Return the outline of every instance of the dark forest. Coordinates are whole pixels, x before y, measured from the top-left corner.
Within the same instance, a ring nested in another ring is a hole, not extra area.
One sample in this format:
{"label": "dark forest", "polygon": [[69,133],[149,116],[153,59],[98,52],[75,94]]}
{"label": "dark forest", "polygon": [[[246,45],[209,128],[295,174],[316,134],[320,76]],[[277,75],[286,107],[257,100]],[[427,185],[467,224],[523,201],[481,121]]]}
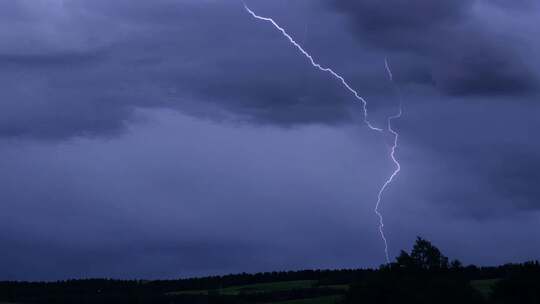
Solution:
{"label": "dark forest", "polygon": [[0,282],[0,300],[9,303],[166,303],[190,303],[326,303],[450,303],[485,303],[540,303],[540,265],[538,261],[519,264],[510,264],[494,267],[463,266],[459,260],[450,260],[432,243],[419,237],[410,252],[402,251],[393,263],[373,269],[311,270],[249,274],[245,273],[231,275],[171,280],[122,280],[102,279],[70,280],[54,282]]}

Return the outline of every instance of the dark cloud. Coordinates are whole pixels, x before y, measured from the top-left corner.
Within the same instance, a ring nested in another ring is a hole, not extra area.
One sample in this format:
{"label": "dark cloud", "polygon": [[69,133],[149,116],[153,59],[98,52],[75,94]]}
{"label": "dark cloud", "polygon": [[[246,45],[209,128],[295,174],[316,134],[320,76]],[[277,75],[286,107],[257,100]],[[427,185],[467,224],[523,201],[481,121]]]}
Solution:
{"label": "dark cloud", "polygon": [[[14,28],[8,19],[0,35],[6,42],[0,49],[0,61],[4,68],[0,73],[6,88],[1,94],[4,101],[0,109],[4,116],[0,128],[2,137],[62,139],[68,137],[118,134],[137,108],[170,108],[205,117],[286,126],[319,123],[334,125],[349,122],[361,113],[353,97],[328,75],[315,69],[270,25],[253,20],[240,6],[225,2],[207,1],[194,2],[161,0],[148,4],[139,1],[93,2],[81,1],[46,6],[25,1],[5,7],[5,11],[22,16]],[[448,95],[528,96],[538,88],[538,79],[531,64],[522,59],[530,48],[519,39],[510,37],[509,19],[502,21],[502,34],[485,24],[473,1],[445,1],[436,5],[429,1],[371,1],[332,1],[333,7],[347,15],[358,39],[391,53],[396,79],[403,84],[433,86]],[[386,115],[394,105],[386,92],[388,88],[378,50],[359,49],[342,30],[341,20],[318,5],[300,2],[290,6],[288,10],[275,10],[276,5],[254,1],[250,4],[262,14],[269,14],[288,28],[295,37],[306,42],[306,46],[322,63],[338,69],[370,102],[370,111],[376,115]],[[292,18],[295,9],[305,15],[304,19]],[[321,17],[324,22],[301,23]]]}
{"label": "dark cloud", "polygon": [[[351,95],[343,91],[338,82],[315,70],[273,29],[264,24],[256,24],[240,6],[210,1],[197,2],[161,0],[150,5],[142,2],[120,1],[112,4],[101,1],[76,1],[65,5],[55,4],[39,18],[24,20],[18,36],[34,41],[33,46],[13,40],[11,48],[0,49],[0,62],[5,68],[0,73],[8,89],[1,92],[5,102],[0,110],[10,116],[3,118],[0,133],[5,137],[57,138],[113,134],[117,134],[136,108],[173,108],[197,115],[218,117],[223,110],[236,120],[285,125],[316,123],[335,124],[350,120]],[[32,17],[36,9],[31,3],[26,2],[16,7]],[[47,26],[52,28],[43,34],[34,29]]]}
{"label": "dark cloud", "polygon": [[[155,1],[20,0],[0,3],[0,100],[0,244],[0,278],[43,279],[91,276],[140,277],[169,277],[251,271],[307,268],[376,266],[384,260],[373,205],[379,187],[394,169],[388,155],[389,133],[370,132],[362,123],[361,105],[330,76],[315,69],[271,25],[253,20],[238,1],[159,0]],[[524,260],[538,256],[540,248],[530,239],[538,239],[539,196],[536,185],[540,172],[535,129],[540,129],[540,106],[537,101],[538,29],[534,10],[524,10],[520,4],[486,1],[316,1],[249,1],[249,5],[261,15],[274,17],[323,64],[340,72],[367,100],[371,120],[380,127],[397,108],[398,97],[384,70],[384,57],[388,57],[401,92],[405,115],[393,124],[400,133],[399,157],[403,170],[385,194],[382,206],[392,253],[409,247],[416,235],[423,235],[439,243],[449,255],[481,264]]]}
{"label": "dark cloud", "polygon": [[436,2],[425,0],[405,1],[407,0],[395,0],[377,1],[373,0],[357,1],[338,1],[331,2],[338,10],[348,13],[355,17],[353,22],[359,25],[361,30],[368,32],[372,32],[374,39],[380,32],[403,31],[407,31],[411,30],[429,32],[434,27],[441,27],[446,24],[452,24],[461,20],[471,6],[472,2],[464,0]]}
{"label": "dark cloud", "polygon": [[[403,52],[416,54],[417,65],[423,66],[426,70],[423,74],[431,74],[430,80],[441,92],[451,95],[489,95],[487,96],[535,94],[539,85],[538,76],[524,59],[532,51],[525,48],[529,41],[515,38],[515,29],[510,26],[512,16],[502,20],[499,16],[478,16],[484,14],[489,14],[489,10],[479,11],[478,6],[487,4],[476,1],[449,1],[435,2],[426,0],[404,1],[399,0],[381,1],[343,1],[337,0],[328,2],[337,10],[348,16],[353,31],[359,40],[369,42],[373,45],[391,52]],[[404,81],[416,79],[415,67],[412,71],[402,70]],[[487,26],[486,22],[502,25],[502,30]],[[499,20],[489,20],[495,18]]]}

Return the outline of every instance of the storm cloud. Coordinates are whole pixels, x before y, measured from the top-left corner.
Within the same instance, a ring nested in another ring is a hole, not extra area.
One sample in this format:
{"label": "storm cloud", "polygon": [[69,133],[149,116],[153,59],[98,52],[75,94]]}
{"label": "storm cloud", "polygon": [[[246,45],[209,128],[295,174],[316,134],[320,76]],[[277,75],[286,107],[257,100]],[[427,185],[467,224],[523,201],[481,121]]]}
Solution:
{"label": "storm cloud", "polygon": [[[362,106],[332,77],[313,68],[271,25],[253,19],[238,1],[214,0],[100,1],[23,0],[0,3],[0,160],[0,245],[0,279],[46,280],[79,277],[160,278],[251,271],[378,266],[384,259],[373,208],[377,190],[394,168],[388,157],[390,134],[372,132],[362,123]],[[536,130],[540,129],[538,94],[539,36],[537,5],[534,1],[324,0],[252,1],[247,4],[260,15],[272,17],[289,31],[320,63],[339,72],[367,99],[371,122],[383,128],[389,115],[395,114],[401,97],[405,115],[394,123],[401,136],[398,157],[403,170],[388,190],[381,205],[392,255],[409,246],[418,234],[433,240],[449,255],[469,263],[490,264],[538,258],[540,247],[530,240],[539,239],[540,193],[538,189],[540,162]],[[389,82],[384,67],[385,57],[390,62],[397,84]]]}
{"label": "storm cloud", "polygon": [[[538,62],[528,60],[538,48],[538,43],[516,32],[529,32],[515,23],[520,18],[535,18],[536,14],[523,12],[519,15],[507,12],[488,1],[451,1],[435,2],[427,0],[409,1],[396,0],[384,1],[336,1],[328,1],[330,5],[348,17],[351,28],[358,39],[391,52],[404,52],[412,55],[421,62],[415,65],[425,67],[426,82],[430,82],[445,95],[486,95],[490,96],[505,95],[509,96],[538,93],[538,74],[534,69]],[[402,81],[414,80],[415,71],[406,71]],[[526,3],[514,3],[513,5],[521,7]]]}
{"label": "storm cloud", "polygon": [[120,131],[127,120],[131,119],[134,108],[171,108],[216,119],[231,119],[261,123],[274,123],[286,125],[308,123],[337,123],[350,120],[351,114],[347,108],[351,99],[338,85],[305,64],[280,36],[266,28],[255,26],[245,12],[225,2],[189,2],[161,0],[150,4],[129,1],[107,2],[74,1],[67,3],[59,1],[46,8],[29,1],[23,1],[16,5],[4,4],[3,11],[26,16],[26,21],[19,25],[18,38],[12,37],[14,28],[3,30],[4,39],[13,39],[0,50],[0,60],[4,67],[0,75],[6,84],[3,96],[2,112],[9,116],[2,119],[1,134],[6,137],[31,137],[58,138],[99,135]]}
{"label": "storm cloud", "polygon": [[[3,4],[3,12],[12,17],[4,19],[3,39],[7,41],[0,50],[0,61],[4,67],[0,76],[5,82],[3,113],[10,114],[2,120],[1,134],[6,137],[63,138],[73,136],[89,136],[119,132],[132,117],[134,108],[171,108],[209,118],[288,126],[313,123],[338,124],[351,121],[359,112],[351,107],[352,97],[327,75],[314,69],[273,29],[263,24],[254,23],[244,11],[226,1],[203,1],[197,2],[160,0],[153,3],[118,1],[113,4],[101,1],[54,2],[50,5],[27,1]],[[361,44],[360,48],[347,38],[334,14],[324,10],[325,5],[308,5],[306,1],[289,6],[304,10],[303,15],[321,17],[322,23],[313,23],[303,31],[290,10],[279,10],[276,18],[293,21],[285,24],[306,43],[323,64],[333,66],[351,80],[372,103],[372,111],[384,110],[388,85],[381,86],[384,76],[374,58],[381,47],[392,54],[398,80],[403,83],[417,83],[449,95],[515,96],[536,94],[538,76],[529,58],[537,43],[514,34],[519,28],[511,23],[522,16],[505,15],[501,23],[492,27],[486,15],[501,11],[481,1],[446,1],[436,5],[431,1],[343,1],[327,2],[338,11],[346,15],[354,36]],[[270,5],[256,2],[254,7],[274,13]],[[14,26],[9,22],[14,15],[23,21]],[[340,47],[339,56],[332,56],[335,46]],[[354,57],[353,52],[362,51],[363,55]]]}

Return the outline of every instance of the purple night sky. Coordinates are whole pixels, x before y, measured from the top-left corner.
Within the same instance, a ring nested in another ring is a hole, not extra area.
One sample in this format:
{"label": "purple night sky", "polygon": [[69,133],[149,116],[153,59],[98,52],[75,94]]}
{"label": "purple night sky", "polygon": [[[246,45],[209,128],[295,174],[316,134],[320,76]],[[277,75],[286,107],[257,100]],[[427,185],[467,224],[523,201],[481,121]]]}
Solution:
{"label": "purple night sky", "polygon": [[[0,263],[0,280],[48,280],[95,277],[132,278],[170,278],[216,274],[313,268],[375,267],[384,262],[383,244],[378,233],[378,219],[373,210],[379,188],[394,168],[388,154],[393,138],[370,131],[363,122],[362,105],[332,77],[317,70],[271,25],[253,19],[238,0],[21,0],[0,2]],[[488,265],[537,259],[540,255],[540,148],[537,132],[540,128],[540,4],[532,0],[248,0],[249,6],[260,15],[273,17],[322,64],[340,72],[369,103],[370,120],[381,127],[396,112],[398,99],[385,71],[384,60],[387,56],[403,96],[404,116],[394,124],[401,136],[398,155],[403,170],[386,193],[381,206],[391,258],[410,246],[418,234],[432,241],[449,256],[469,263]]]}

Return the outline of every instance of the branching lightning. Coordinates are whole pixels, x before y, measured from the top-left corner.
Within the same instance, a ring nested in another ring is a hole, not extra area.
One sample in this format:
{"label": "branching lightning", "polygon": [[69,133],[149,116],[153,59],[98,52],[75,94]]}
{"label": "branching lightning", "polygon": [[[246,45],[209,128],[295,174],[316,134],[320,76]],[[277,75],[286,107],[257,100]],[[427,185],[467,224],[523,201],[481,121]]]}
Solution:
{"label": "branching lightning", "polygon": [[[260,16],[253,11],[244,3],[243,4],[245,9],[253,18],[271,23],[291,44],[299,50],[301,54],[307,58],[313,67],[328,73],[340,82],[349,92],[353,94],[355,98],[361,102],[363,107],[364,122],[372,131],[383,132],[386,131],[372,125],[368,118],[368,104],[366,100],[358,94],[356,90],[351,87],[344,77],[340,75],[330,68],[323,66],[315,61],[313,57],[280,26],[271,18]],[[375,208],[375,212],[379,219],[379,231],[384,244],[386,263],[390,262],[388,250],[388,243],[384,231],[384,220],[379,208],[385,191],[397,176],[401,170],[400,164],[396,157],[396,152],[398,145],[399,134],[392,128],[392,121],[402,116],[402,108],[401,95],[399,94],[400,101],[398,113],[387,118],[387,131],[392,134],[394,140],[391,148],[390,157],[395,165],[395,169],[389,178],[385,182],[380,189],[377,196],[377,200]],[[387,59],[385,57],[385,68],[391,82],[393,82],[393,75]]]}

